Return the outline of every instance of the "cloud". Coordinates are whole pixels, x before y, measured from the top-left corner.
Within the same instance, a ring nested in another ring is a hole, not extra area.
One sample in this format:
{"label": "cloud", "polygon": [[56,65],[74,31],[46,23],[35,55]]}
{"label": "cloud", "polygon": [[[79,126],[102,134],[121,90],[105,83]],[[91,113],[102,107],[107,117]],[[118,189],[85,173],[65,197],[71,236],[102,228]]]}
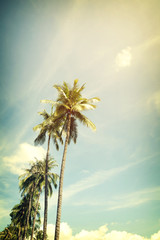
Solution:
{"label": "cloud", "polygon": [[4,217],[8,217],[10,213],[10,209],[8,210],[2,207],[0,207],[0,211],[1,215],[0,213],[0,219],[3,219]]}
{"label": "cloud", "polygon": [[87,189],[94,187],[103,183],[108,179],[126,170],[136,164],[137,163],[131,163],[121,167],[115,168],[108,170],[104,170],[98,171],[88,177],[85,178],[71,185],[65,189],[64,188],[64,193],[63,195],[65,200],[69,199],[69,198],[78,193]]}
{"label": "cloud", "polygon": [[151,236],[151,240],[159,240],[160,238],[160,230],[159,232],[154,234]]}
{"label": "cloud", "polygon": [[[72,238],[72,230],[70,226],[66,223],[64,222],[62,222],[60,226],[61,231],[60,240],[71,240]],[[52,240],[54,236],[55,230],[55,225],[51,224],[48,224],[47,227],[47,233],[49,240]]]}
{"label": "cloud", "polygon": [[102,170],[98,171],[83,179],[71,185],[65,189],[63,194],[64,200],[66,200],[78,193],[87,189],[94,187],[103,183],[110,178],[119,174],[129,169],[130,168],[135,166],[156,156],[157,155],[152,155],[150,156],[145,157],[142,159],[137,161],[133,161],[121,167],[114,168],[109,170]]}
{"label": "cloud", "polygon": [[112,211],[113,210],[125,208],[128,208],[140,205],[146,202],[151,201],[157,200],[160,201],[160,187],[155,187],[153,188],[149,188],[129,194],[121,196],[116,197],[113,201],[108,204],[112,205],[106,210]]}
{"label": "cloud", "polygon": [[[60,240],[159,240],[160,238],[160,231],[154,234],[149,238],[146,238],[142,236],[135,234],[129,233],[125,231],[119,231],[113,230],[115,231],[107,232],[110,230],[107,228],[107,224],[99,227],[97,230],[94,230],[88,231],[84,229],[82,230],[78,233],[74,235],[72,233],[72,229],[68,224],[63,222],[62,224],[61,222],[61,227]],[[56,226],[52,224],[48,224],[47,232],[49,240],[52,240],[54,236],[55,227]]]}
{"label": "cloud", "polygon": [[27,143],[21,143],[18,148],[15,153],[16,154],[10,155],[12,156],[7,156],[3,157],[3,160],[4,164],[8,170],[14,174],[20,175],[21,174],[25,171],[22,170],[25,169],[27,166],[29,162],[34,161],[35,157],[38,159],[40,159],[44,158],[45,154],[45,149],[44,151],[43,147],[36,147],[31,145]]}
{"label": "cloud", "polygon": [[100,239],[98,240],[103,240],[105,239],[105,235],[108,229],[106,225],[102,226],[97,230],[95,230],[89,231],[83,230],[79,233],[75,235],[76,236],[72,238],[74,239],[77,240],[88,240],[90,239],[95,240]]}
{"label": "cloud", "polygon": [[159,45],[160,41],[160,35],[156,35],[153,37],[148,39],[144,42],[142,43],[144,44],[139,45],[138,48],[147,49],[156,45]]}
{"label": "cloud", "polygon": [[[82,179],[83,180],[78,181],[75,183],[70,185],[64,189],[63,194],[63,203],[64,203],[70,199],[73,196],[81,192],[99,185],[102,184],[110,178],[115,176],[129,169],[130,168],[149,160],[158,155],[160,153],[152,155],[142,158],[141,160],[133,161],[121,167],[114,168],[109,170],[101,170],[94,173],[87,177]],[[49,207],[51,207],[57,203],[57,194],[56,192],[49,203]],[[77,202],[73,204],[75,205],[87,205],[89,204],[85,201],[83,202]],[[97,205],[97,203],[94,203],[93,199],[91,204],[90,202],[89,205]],[[115,204],[116,202],[116,200],[111,203]],[[101,204],[104,204],[102,203],[98,202]]]}
{"label": "cloud", "polygon": [[149,107],[152,109],[155,109],[159,114],[160,112],[160,91],[156,91],[148,100],[147,102]]}
{"label": "cloud", "polygon": [[10,209],[7,209],[6,202],[5,200],[0,200],[0,219],[3,219],[4,217],[8,217],[10,213]]}
{"label": "cloud", "polygon": [[132,48],[128,47],[126,48],[121,50],[121,52],[117,54],[116,59],[116,63],[117,71],[121,68],[127,67],[130,66],[132,58],[131,49]]}
{"label": "cloud", "polygon": [[103,206],[104,211],[113,211],[119,209],[130,208],[135,207],[147,202],[152,201],[160,201],[160,187],[155,187],[153,188],[149,188],[127,194],[116,196],[111,199],[111,201],[107,201],[98,199],[94,199],[90,200],[91,199],[77,201],[73,204],[76,206],[84,206],[82,205],[91,206]]}

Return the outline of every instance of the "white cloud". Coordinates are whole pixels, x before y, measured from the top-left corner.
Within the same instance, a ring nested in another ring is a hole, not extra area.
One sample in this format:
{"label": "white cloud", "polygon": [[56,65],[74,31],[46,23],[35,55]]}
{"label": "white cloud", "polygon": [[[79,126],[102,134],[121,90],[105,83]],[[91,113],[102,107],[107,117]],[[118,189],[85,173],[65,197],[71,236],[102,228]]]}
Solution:
{"label": "white cloud", "polygon": [[8,217],[10,213],[10,210],[8,210],[2,207],[0,207],[0,211],[1,215],[0,213],[0,219],[3,219],[4,217]]}
{"label": "white cloud", "polygon": [[3,219],[4,217],[8,217],[10,213],[10,209],[7,209],[7,206],[5,205],[7,205],[5,200],[0,200],[0,219]]}
{"label": "white cloud", "polygon": [[75,235],[76,236],[72,238],[75,240],[88,240],[90,239],[95,240],[99,239],[97,240],[103,240],[107,239],[105,237],[105,235],[108,229],[106,225],[103,225],[105,226],[101,226],[98,230],[89,231],[83,230],[79,233]]}
{"label": "white cloud", "polygon": [[41,159],[44,158],[45,154],[45,149],[44,151],[43,147],[36,147],[31,145],[27,143],[21,143],[18,148],[15,153],[16,154],[10,155],[12,156],[7,156],[3,157],[3,161],[5,165],[8,169],[8,170],[14,174],[15,174],[19,175],[23,173],[23,169],[24,169],[27,167],[28,163],[35,160],[35,156],[37,159]]}
{"label": "white cloud", "polygon": [[160,42],[160,36],[159,35],[155,35],[154,37],[148,39],[140,45],[137,47],[145,50],[147,49],[154,46],[159,44]]}
{"label": "white cloud", "polygon": [[[157,233],[153,234],[150,238],[146,238],[142,236],[135,234],[129,233],[125,231],[116,231],[116,230],[109,232],[108,231],[107,225],[100,226],[97,230],[94,230],[88,231],[84,229],[82,230],[78,233],[74,235],[72,235],[72,228],[66,223],[61,223],[61,227],[60,240],[159,240],[160,238],[160,231]],[[48,224],[47,232],[49,240],[52,240],[54,237],[55,225],[52,224]]]}
{"label": "white cloud", "polygon": [[131,49],[132,48],[128,47],[126,48],[121,50],[121,52],[117,54],[116,59],[116,64],[117,70],[120,70],[118,69],[130,66],[132,58]]}
{"label": "white cloud", "polygon": [[160,201],[160,187],[156,187],[152,188],[149,188],[145,189],[135,192],[129,193],[131,194],[126,194],[113,197],[110,201],[103,200],[99,199],[90,199],[80,200],[73,203],[76,206],[84,206],[82,205],[91,206],[103,206],[104,211],[113,211],[119,209],[130,208],[135,207],[144,203],[151,201]]}
{"label": "white cloud", "polygon": [[[61,232],[60,236],[60,240],[71,240],[72,238],[72,230],[68,224],[63,222],[62,222],[60,226]],[[49,240],[52,240],[54,236],[55,230],[55,225],[51,224],[48,224],[47,227],[47,233]]]}
{"label": "white cloud", "polygon": [[160,230],[159,232],[154,234],[151,236],[151,240],[159,240],[160,238]]}
{"label": "white cloud", "polygon": [[142,159],[137,161],[133,161],[121,167],[114,168],[109,170],[101,170],[94,173],[88,177],[85,178],[71,185],[65,189],[63,195],[65,201],[74,195],[80,192],[93,187],[99,185],[103,183],[110,178],[119,174],[127,170],[132,167],[137,165],[154,157],[156,155],[150,155],[152,156],[148,156]]}
{"label": "white cloud", "polygon": [[[114,168],[109,170],[101,170],[94,173],[87,177],[82,179],[83,180],[78,181],[75,183],[70,185],[64,189],[63,194],[63,204],[73,196],[81,192],[99,185],[102,184],[110,178],[115,176],[129,169],[130,168],[142,163],[147,160],[151,159],[155,156],[159,155],[160,154],[155,154],[142,158],[141,160],[133,161],[121,167]],[[56,192],[49,202],[49,207],[56,205],[57,201],[57,194]],[[82,201],[74,203],[74,205],[88,205],[87,201],[81,202]],[[114,206],[110,206],[110,208],[115,207],[115,205],[114,205],[115,203],[117,208],[117,204],[116,201],[114,201],[112,202]],[[90,205],[97,205],[97,201],[95,204],[93,200],[91,201],[93,202],[88,204]],[[99,202],[98,205],[100,204],[104,204]]]}
{"label": "white cloud", "polygon": [[108,233],[104,239],[107,240],[150,240],[148,239],[136,234],[128,233],[125,231],[120,232],[122,231],[113,231],[109,233]]}
{"label": "white cloud", "polygon": [[65,189],[64,190],[63,197],[64,195],[64,200],[66,200],[73,196],[74,195],[80,192],[90,188],[94,187],[103,183],[108,179],[126,170],[134,165],[135,165],[135,163],[131,163],[121,167],[108,170],[104,170],[98,171],[88,177],[85,178],[71,185]]}
{"label": "white cloud", "polygon": [[160,112],[160,91],[155,92],[150,98],[149,98],[147,102],[149,107],[154,108],[159,114]]}
{"label": "white cloud", "polygon": [[116,197],[113,201],[114,202],[110,202],[110,206],[111,205],[107,210],[114,210],[124,208],[128,208],[132,207],[137,206],[146,202],[156,200],[160,201],[160,187],[155,187],[153,188],[144,189],[140,191],[139,191],[126,195]]}

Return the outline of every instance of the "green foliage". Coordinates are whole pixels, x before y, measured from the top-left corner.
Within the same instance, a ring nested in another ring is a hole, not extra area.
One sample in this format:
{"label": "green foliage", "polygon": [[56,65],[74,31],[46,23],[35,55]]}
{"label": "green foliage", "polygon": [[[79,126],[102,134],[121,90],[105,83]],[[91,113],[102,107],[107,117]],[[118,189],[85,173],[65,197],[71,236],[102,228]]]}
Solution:
{"label": "green foliage", "polygon": [[[46,139],[46,134],[51,135],[51,137],[55,145],[57,150],[59,150],[59,148],[58,139],[62,144],[63,142],[63,141],[59,132],[60,132],[60,129],[61,125],[59,120],[59,122],[54,120],[55,117],[53,112],[52,110],[53,108],[51,110],[51,114],[47,113],[46,110],[43,110],[43,112],[39,112],[40,115],[43,116],[44,121],[40,124],[39,124],[32,129],[35,131],[39,130],[39,133],[37,137],[34,141],[35,145],[40,145],[44,144],[44,143]],[[53,105],[51,106],[53,107]]]}
{"label": "green foliage", "polygon": [[6,239],[11,240],[17,240],[18,233],[19,229],[16,227],[9,225],[1,232],[0,233],[0,239],[3,240],[8,240]]}
{"label": "green foliage", "polygon": [[71,113],[71,122],[69,138],[69,143],[73,140],[75,144],[78,134],[77,125],[76,121],[78,120],[85,125],[95,131],[96,127],[92,121],[88,119],[85,115],[82,114],[82,111],[91,110],[95,109],[96,107],[95,103],[99,102],[100,100],[98,97],[90,98],[91,99],[83,98],[81,94],[85,87],[84,83],[80,88],[78,85],[78,79],[76,79],[75,81],[74,79],[73,87],[71,87],[65,82],[63,82],[63,85],[56,85],[52,86],[55,87],[58,92],[58,97],[56,103],[51,100],[43,100],[41,101],[45,103],[49,103],[53,106],[55,106],[55,110],[54,115],[50,116],[46,121],[49,125],[49,122],[54,122],[54,124],[62,128],[61,133],[67,131],[68,117]]}
{"label": "green foliage", "polygon": [[40,230],[35,234],[35,236],[34,240],[43,240],[43,232],[44,231]]}

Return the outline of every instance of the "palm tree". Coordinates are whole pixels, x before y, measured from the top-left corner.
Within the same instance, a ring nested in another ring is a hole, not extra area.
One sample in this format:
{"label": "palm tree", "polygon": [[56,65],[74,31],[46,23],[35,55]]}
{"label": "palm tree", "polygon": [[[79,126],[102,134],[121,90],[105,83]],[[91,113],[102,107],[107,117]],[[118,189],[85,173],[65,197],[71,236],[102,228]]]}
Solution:
{"label": "palm tree", "polygon": [[31,169],[26,169],[26,172],[18,178],[20,178],[21,179],[19,183],[19,187],[22,192],[21,196],[25,196],[27,194],[29,199],[28,202],[28,208],[26,212],[27,216],[26,219],[26,223],[24,229],[24,240],[26,239],[26,233],[28,229],[29,225],[29,220],[31,212],[32,205],[34,196],[35,195],[36,185],[35,177],[36,177],[34,173],[32,171]]}
{"label": "palm tree", "polygon": [[22,238],[25,238],[26,232],[25,233],[25,228],[27,220],[28,207],[29,203],[29,195],[25,195],[20,202],[20,203],[14,206],[11,213],[10,213],[12,225],[14,226],[18,226],[20,232],[18,235],[18,239],[20,239],[20,234],[21,232]]}
{"label": "palm tree", "polygon": [[38,113],[43,116],[44,120],[41,124],[39,124],[32,129],[36,130],[40,130],[40,132],[36,139],[35,140],[35,145],[41,144],[41,145],[45,142],[46,136],[47,132],[48,133],[48,137],[47,150],[45,162],[45,195],[44,212],[43,232],[44,233],[43,240],[46,240],[47,234],[47,224],[48,206],[48,163],[50,146],[50,142],[51,138],[52,138],[57,150],[59,150],[58,139],[62,142],[63,142],[61,136],[60,138],[59,129],[54,121],[49,120],[52,116],[52,119],[54,119],[53,106],[51,109],[51,114],[49,114],[44,110],[45,111]]}
{"label": "palm tree", "polygon": [[63,180],[64,176],[64,172],[67,150],[67,148],[70,141],[72,138],[76,143],[77,134],[77,130],[76,119],[77,119],[85,125],[93,130],[97,130],[94,124],[84,115],[81,112],[85,110],[95,109],[97,105],[93,104],[101,100],[100,99],[96,97],[90,99],[84,98],[83,99],[81,93],[84,88],[84,84],[80,87],[78,86],[78,82],[77,78],[74,82],[72,89],[65,81],[62,85],[54,85],[58,92],[58,98],[56,102],[54,102],[50,100],[43,100],[43,102],[47,103],[51,103],[51,104],[56,106],[55,114],[54,116],[56,122],[56,117],[58,122],[64,122],[63,129],[64,130],[66,131],[66,135],[64,148],[61,166],[60,177],[59,189],[58,198],[57,215],[56,219],[55,236],[54,240],[59,240],[60,230],[61,209],[62,203]]}
{"label": "palm tree", "polygon": [[[33,225],[32,229],[31,240],[33,240],[34,228],[35,226],[36,214],[38,210],[39,201],[40,195],[45,185],[45,159],[42,161],[38,161],[36,162],[36,166],[38,171],[35,171],[35,174],[38,175],[39,175],[37,184],[37,188],[39,189],[37,196],[37,201],[36,210],[34,216]],[[47,191],[49,196],[52,196],[53,191],[52,187],[52,183],[54,187],[57,188],[57,180],[59,176],[56,174],[51,172],[51,169],[57,166],[56,161],[52,161],[54,160],[50,157],[49,156],[48,163],[48,189]]]}
{"label": "palm tree", "polygon": [[[31,167],[28,169],[26,169],[24,174],[20,176],[20,181],[19,186],[20,184],[20,189],[22,192],[22,196],[26,193],[31,192],[30,196],[27,219],[27,223],[25,227],[25,234],[28,228],[29,219],[30,215],[31,208],[33,200],[36,200],[35,209],[33,216],[33,223],[32,227],[31,240],[33,240],[33,237],[36,219],[39,207],[39,203],[40,195],[45,185],[45,159],[43,160],[37,160],[36,158],[36,162],[31,164]],[[48,194],[51,196],[53,192],[52,185],[53,184],[55,188],[57,187],[57,183],[56,182],[58,178],[57,174],[51,172],[51,169],[56,166],[57,166],[56,161],[55,161],[50,157],[49,156],[48,163]],[[34,194],[31,193],[34,192]]]}

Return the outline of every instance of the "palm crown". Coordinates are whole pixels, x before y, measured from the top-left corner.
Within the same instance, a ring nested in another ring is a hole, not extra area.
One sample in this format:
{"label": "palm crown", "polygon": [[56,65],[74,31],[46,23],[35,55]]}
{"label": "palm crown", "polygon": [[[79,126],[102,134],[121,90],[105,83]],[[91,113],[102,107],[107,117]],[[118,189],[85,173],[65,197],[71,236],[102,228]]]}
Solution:
{"label": "palm crown", "polygon": [[[81,93],[84,88],[85,88],[85,84],[83,84],[80,88],[78,85],[78,80],[77,78],[74,82],[73,87],[71,87],[65,82],[63,82],[63,85],[54,85],[58,92],[58,97],[56,102],[51,100],[42,100],[42,102],[49,103],[56,107],[54,115],[54,122],[57,122],[62,125],[63,123],[63,130],[67,131],[67,127],[69,118],[70,115],[71,117],[70,130],[69,139],[69,143],[72,138],[76,143],[77,133],[77,128],[76,119],[77,119],[85,125],[93,130],[96,130],[96,127],[92,121],[88,119],[85,115],[82,114],[82,111],[87,110],[92,110],[96,108],[96,106],[97,105],[93,104],[101,100],[97,97],[92,98],[88,99],[87,98],[83,98]],[[47,119],[50,120],[50,118]]]}
{"label": "palm crown", "polygon": [[51,114],[47,113],[46,110],[43,110],[43,112],[39,112],[40,115],[43,116],[44,120],[43,122],[37,125],[32,129],[35,131],[40,130],[40,131],[37,137],[34,142],[36,146],[37,145],[39,144],[41,145],[45,142],[46,138],[46,133],[48,132],[49,135],[51,135],[51,137],[55,145],[57,150],[59,150],[58,140],[62,143],[63,143],[62,139],[59,133],[59,129],[55,121],[53,121],[54,117],[52,110],[51,109]]}

